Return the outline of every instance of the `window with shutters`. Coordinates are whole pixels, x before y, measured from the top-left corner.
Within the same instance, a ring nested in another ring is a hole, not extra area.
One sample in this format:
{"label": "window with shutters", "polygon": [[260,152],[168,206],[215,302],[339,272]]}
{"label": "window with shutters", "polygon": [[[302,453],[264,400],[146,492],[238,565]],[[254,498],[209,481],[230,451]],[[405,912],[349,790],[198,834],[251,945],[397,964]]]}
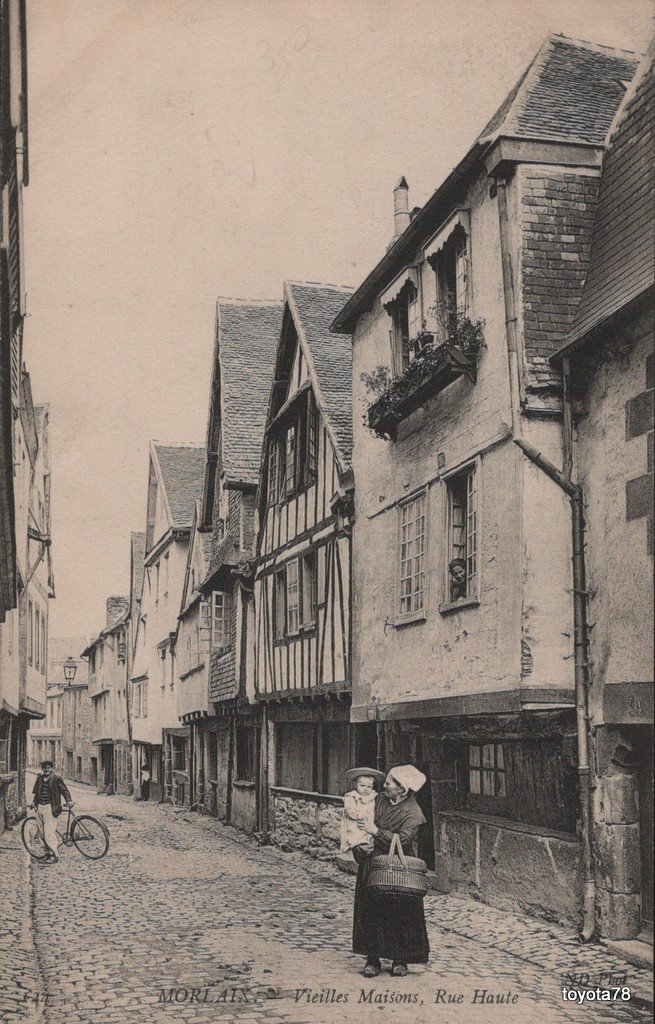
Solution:
{"label": "window with shutters", "polygon": [[275,640],[282,640],[286,632],[286,574],[284,568],[274,574],[273,581],[273,601],[274,607],[273,611],[275,627]]}
{"label": "window with shutters", "polygon": [[288,415],[286,427],[270,438],[268,450],[267,481],[267,502],[269,506],[289,498],[309,487],[316,481],[318,472],[318,446],[319,424],[318,411],[311,390],[303,390]]}
{"label": "window with shutters", "polygon": [[286,496],[290,495],[296,490],[296,425],[292,424],[286,431],[285,450],[284,481],[284,492]]}
{"label": "window with shutters", "polygon": [[445,600],[447,605],[465,601],[476,601],[478,596],[478,524],[476,474],[476,466],[471,466],[451,476],[446,480],[447,502],[447,572]]}
{"label": "window with shutters", "polygon": [[301,613],[301,623],[303,627],[310,627],[315,624],[317,612],[317,564],[316,551],[310,550],[303,555],[301,560],[302,590]]}
{"label": "window with shutters", "polygon": [[38,672],[40,669],[40,614],[39,610],[36,606],[34,609],[34,624],[35,628],[34,645],[34,667]]}
{"label": "window with shutters", "polygon": [[270,440],[268,458],[268,504],[272,505],[277,502],[279,494],[279,443],[277,439]]}
{"label": "window with shutters", "polygon": [[287,627],[286,631],[288,635],[293,635],[299,633],[300,619],[300,584],[299,559],[294,559],[286,564],[286,595],[287,617]]}
{"label": "window with shutters", "polygon": [[31,599],[28,602],[28,661],[31,666],[33,664],[34,656],[34,632],[33,609],[33,605]]}

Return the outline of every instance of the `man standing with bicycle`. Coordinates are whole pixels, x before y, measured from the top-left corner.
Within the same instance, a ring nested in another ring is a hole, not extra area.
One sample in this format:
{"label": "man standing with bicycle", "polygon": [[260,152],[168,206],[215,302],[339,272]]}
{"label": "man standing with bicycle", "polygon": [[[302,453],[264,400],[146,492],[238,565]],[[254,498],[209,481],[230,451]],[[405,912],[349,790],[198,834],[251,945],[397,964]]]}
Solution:
{"label": "man standing with bicycle", "polygon": [[42,771],[37,777],[33,790],[33,805],[36,811],[37,820],[41,836],[48,850],[48,854],[45,863],[53,864],[58,862],[57,847],[57,834],[56,829],[57,819],[62,812],[62,796],[66,802],[67,806],[73,806],[72,798],[63,778],[53,772],[53,760],[45,760],[40,763]]}

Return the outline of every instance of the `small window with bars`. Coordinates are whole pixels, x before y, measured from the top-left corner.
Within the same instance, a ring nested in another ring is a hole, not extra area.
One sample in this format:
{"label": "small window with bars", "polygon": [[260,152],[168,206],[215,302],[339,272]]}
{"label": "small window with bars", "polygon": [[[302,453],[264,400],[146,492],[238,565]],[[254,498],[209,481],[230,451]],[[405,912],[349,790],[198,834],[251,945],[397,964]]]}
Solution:
{"label": "small window with bars", "polygon": [[426,548],[427,544],[426,521],[426,494],[422,493],[411,501],[405,503],[400,507],[399,565],[399,602],[398,609],[400,616],[409,616],[424,611],[426,603]]}
{"label": "small window with bars", "polygon": [[507,775],[505,751],[503,745],[499,743],[469,744],[468,770],[469,790],[470,795],[476,795],[496,797],[507,797]]}
{"label": "small window with bars", "polygon": [[447,481],[448,512],[447,565],[447,583],[446,602],[452,603],[477,597],[478,581],[478,540],[476,478],[475,466],[451,477]]}

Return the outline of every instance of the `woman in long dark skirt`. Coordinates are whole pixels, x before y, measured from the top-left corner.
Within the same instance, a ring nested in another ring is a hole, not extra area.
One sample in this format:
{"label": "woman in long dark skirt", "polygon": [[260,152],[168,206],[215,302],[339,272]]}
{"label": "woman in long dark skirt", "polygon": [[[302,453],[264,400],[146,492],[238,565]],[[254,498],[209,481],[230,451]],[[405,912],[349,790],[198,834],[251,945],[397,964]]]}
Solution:
{"label": "woman in long dark skirt", "polygon": [[398,834],[404,852],[412,856],[419,827],[426,822],[414,796],[426,780],[424,775],[411,765],[392,769],[388,774],[382,792],[376,799],[374,825],[369,827],[362,819],[359,825],[373,837],[374,850],[368,854],[361,846],[353,851],[358,865],[354,910],[353,935],[353,952],[367,956],[363,974],[373,978],[381,972],[381,959],[392,960],[391,975],[404,976],[410,963],[427,964],[429,956],[429,946],[422,898],[381,894],[368,890],[367,885],[372,855],[388,853],[394,832]]}

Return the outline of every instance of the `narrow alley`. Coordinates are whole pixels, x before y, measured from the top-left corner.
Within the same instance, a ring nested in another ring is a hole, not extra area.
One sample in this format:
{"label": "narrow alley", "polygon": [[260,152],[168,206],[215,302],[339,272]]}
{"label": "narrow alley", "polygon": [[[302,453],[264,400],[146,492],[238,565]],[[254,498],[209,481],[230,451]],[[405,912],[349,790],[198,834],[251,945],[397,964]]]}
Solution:
{"label": "narrow alley", "polygon": [[[361,977],[362,960],[349,951],[354,878],[310,858],[258,846],[255,841],[216,820],[120,797],[98,796],[86,787],[72,786],[77,811],[97,813],[112,833],[109,853],[101,862],[86,861],[75,848],[62,848],[58,866],[27,865],[18,827],[2,836],[0,850],[3,921],[0,944],[10,968],[2,998],[2,1022],[38,1021],[44,1024],[131,1024],[164,1020],[196,1024],[213,1021],[294,1024],[330,1021],[407,1021],[456,1023],[494,1020],[516,1023],[649,1021],[647,972],[616,961],[601,947],[579,947],[568,930],[435,893],[425,901],[432,952],[428,968],[413,968],[407,978],[392,978],[385,971],[374,981]],[[610,1007],[565,1003],[560,994],[567,977],[587,975],[587,986],[628,985],[636,998]]]}

